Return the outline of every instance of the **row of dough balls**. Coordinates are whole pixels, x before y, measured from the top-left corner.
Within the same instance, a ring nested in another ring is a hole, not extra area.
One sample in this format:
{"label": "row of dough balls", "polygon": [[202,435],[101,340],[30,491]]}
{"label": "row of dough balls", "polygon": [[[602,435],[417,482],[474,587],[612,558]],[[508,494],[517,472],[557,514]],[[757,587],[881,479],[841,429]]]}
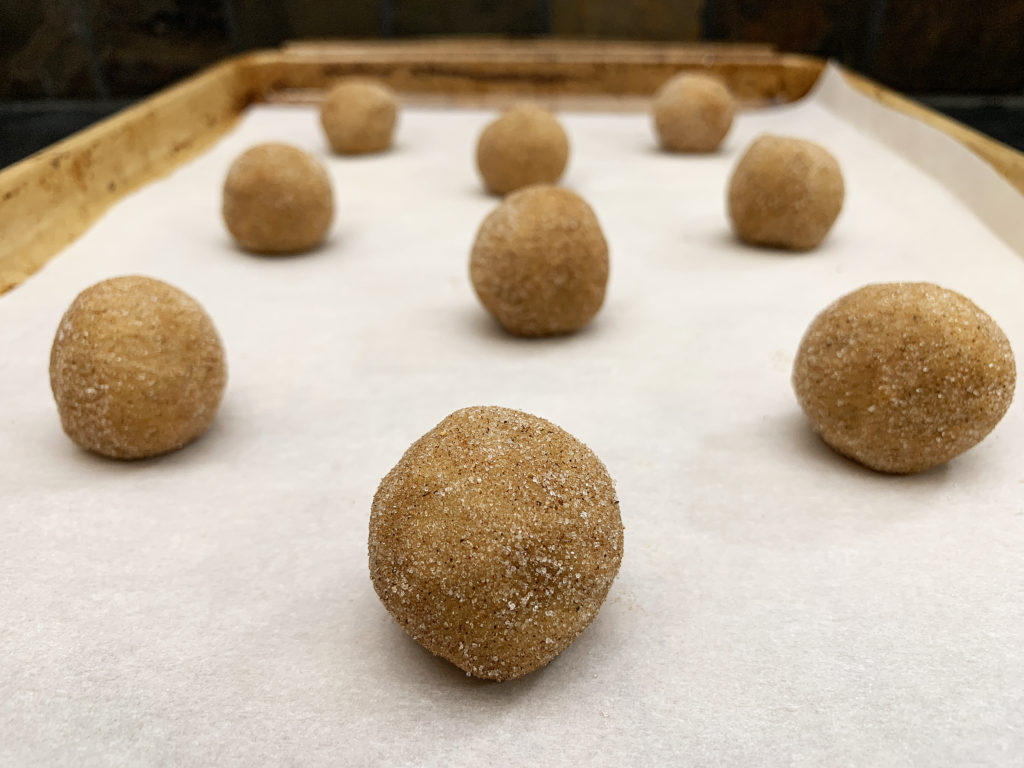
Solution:
{"label": "row of dough balls", "polygon": [[[920,472],[948,461],[981,441],[999,422],[1012,402],[1016,377],[1014,356],[1006,335],[989,316],[962,294],[927,283],[870,284],[837,300],[814,319],[799,345],[791,379],[798,401],[823,439],[839,452],[877,470],[896,473]],[[50,381],[63,428],[75,443],[98,454],[119,459],[145,458],[181,448],[201,435],[212,422],[226,387],[227,373],[223,345],[211,319],[197,301],[175,287],[149,277],[131,276],[108,279],[81,292],[63,316],[51,348]],[[597,303],[601,288],[594,284],[590,304]]]}
{"label": "row of dough balls", "polygon": [[[747,243],[802,250],[816,247],[826,236],[841,211],[845,188],[838,163],[827,150],[812,142],[794,138],[763,136],[752,143],[734,170],[728,190],[728,214],[736,235]],[[257,253],[286,254],[311,250],[324,241],[333,218],[334,206],[329,177],[318,161],[303,151],[281,143],[259,145],[242,154],[230,167],[223,190],[223,215],[228,229],[242,248]],[[476,163],[487,190],[501,196],[532,185],[558,183],[570,157],[567,132],[552,113],[534,104],[519,104],[483,128],[477,143]],[[672,152],[708,152],[716,150],[732,125],[735,106],[726,86],[709,75],[683,74],[673,78],[660,89],[653,102],[652,115],[661,146]],[[397,104],[393,93],[383,84],[359,79],[343,82],[329,91],[321,108],[321,123],[333,152],[349,155],[382,152],[391,147],[397,118]]]}

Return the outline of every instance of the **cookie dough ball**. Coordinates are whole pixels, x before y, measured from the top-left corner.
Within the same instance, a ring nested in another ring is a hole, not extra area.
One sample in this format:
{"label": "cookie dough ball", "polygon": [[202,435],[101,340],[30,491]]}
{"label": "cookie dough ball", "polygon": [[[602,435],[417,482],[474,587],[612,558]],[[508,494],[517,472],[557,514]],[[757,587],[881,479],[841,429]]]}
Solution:
{"label": "cookie dough ball", "polygon": [[120,459],[139,459],[178,449],[196,439],[207,429],[218,409],[226,383],[226,367],[223,347],[212,321],[198,302],[177,288],[149,277],[129,276],[102,281],[79,294],[61,320],[52,346],[49,369],[51,385],[64,431],[78,446],[102,455]]}
{"label": "cookie dough ball", "polygon": [[569,149],[568,138],[560,123],[549,111],[533,104],[520,104],[507,111],[485,127],[478,140],[476,156],[478,168],[488,190],[494,194],[503,195],[529,185],[556,183],[561,177],[567,164]]}
{"label": "cookie dough ball", "polygon": [[594,212],[579,196],[566,189],[548,186],[536,186],[521,190],[511,195],[486,217],[478,232],[470,260],[470,275],[473,286],[482,304],[509,332],[522,336],[541,336],[573,332],[583,327],[596,315],[604,300],[609,270],[608,247]]}
{"label": "cookie dough ball", "polygon": [[333,217],[334,207],[331,185],[325,170],[314,158],[301,150],[285,144],[269,143],[253,147],[236,159],[230,168],[224,185],[222,213],[228,229],[241,248],[255,253],[282,254],[308,251],[324,241]]}
{"label": "cookie dough ball", "polygon": [[613,482],[603,464],[588,447],[554,424],[526,413],[498,407],[474,407],[455,412],[413,444],[380,484],[372,505],[369,539],[370,572],[375,590],[389,612],[415,641],[473,676],[500,681],[518,678],[547,664],[572,643],[594,619],[618,571],[623,551],[623,528]]}
{"label": "cookie dough ball", "polygon": [[798,250],[813,249],[825,238],[840,212],[844,197],[843,175],[835,158],[820,145],[800,139],[770,136],[762,136],[753,142],[739,162],[733,173],[728,192],[729,215],[737,237],[749,243]]}
{"label": "cookie dough ball", "polygon": [[382,152],[390,148],[397,117],[397,106],[394,92],[382,83],[371,80],[353,78],[339,83],[327,92],[320,113],[321,123],[333,151],[340,154],[361,154]]}
{"label": "cookie dough ball", "polygon": [[817,431],[834,450],[879,471],[895,473],[919,472],[944,463],[980,442],[997,425],[1012,401],[1016,377],[1014,358],[1007,337],[991,318],[964,296],[929,283],[871,284],[839,299],[814,319],[801,342],[793,370],[793,384],[798,400]]}
{"label": "cookie dough ball", "polygon": [[721,80],[710,75],[682,73],[668,80],[656,93],[653,104],[653,114],[656,131],[662,148],[675,152],[711,152],[718,148],[731,127],[735,112],[735,103],[729,90]]}

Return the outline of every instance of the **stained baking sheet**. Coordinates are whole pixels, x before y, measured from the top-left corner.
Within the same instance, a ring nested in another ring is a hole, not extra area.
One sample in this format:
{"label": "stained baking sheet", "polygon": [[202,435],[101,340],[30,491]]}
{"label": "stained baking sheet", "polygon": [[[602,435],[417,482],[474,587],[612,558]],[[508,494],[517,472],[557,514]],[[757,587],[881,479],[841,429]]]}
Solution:
{"label": "stained baking sheet", "polygon": [[[612,270],[607,304],[592,326],[574,337],[525,341],[503,335],[477,304],[467,279],[468,253],[478,224],[496,202],[482,193],[472,163],[474,141],[490,112],[406,109],[393,153],[355,160],[328,156],[311,107],[256,107],[210,152],[125,200],[41,272],[0,300],[0,484],[0,765],[718,765],[1015,765],[1024,753],[1024,413],[1017,404],[984,444],[944,467],[912,478],[877,475],[833,454],[812,435],[793,398],[788,378],[796,345],[812,316],[838,296],[871,281],[928,280],[957,289],[989,312],[1024,353],[1024,266],[1008,244],[1019,241],[1024,202],[994,172],[951,140],[862,98],[832,72],[803,103],[742,114],[720,154],[678,158],[655,152],[646,114],[563,114],[574,147],[566,183],[592,203],[610,241]],[[410,641],[377,601],[367,573],[368,508],[378,482],[412,441],[454,409],[473,404],[505,404],[549,418],[591,445],[616,479],[626,531],[622,570],[595,624],[550,666],[517,682],[477,682]],[[147,274],[178,285],[204,303],[224,337],[231,375],[222,410],[207,436],[181,452],[137,464],[106,461],[76,449],[61,432],[46,376],[49,347],[60,316],[80,289],[125,272]],[[849,197],[825,246],[800,256],[741,246],[730,237],[723,194],[731,167],[752,138],[765,131],[811,138],[832,150],[843,166]],[[233,248],[219,219],[220,185],[231,160],[252,143],[285,139],[325,161],[336,190],[337,220],[330,242],[316,253],[292,258],[252,257]]]}

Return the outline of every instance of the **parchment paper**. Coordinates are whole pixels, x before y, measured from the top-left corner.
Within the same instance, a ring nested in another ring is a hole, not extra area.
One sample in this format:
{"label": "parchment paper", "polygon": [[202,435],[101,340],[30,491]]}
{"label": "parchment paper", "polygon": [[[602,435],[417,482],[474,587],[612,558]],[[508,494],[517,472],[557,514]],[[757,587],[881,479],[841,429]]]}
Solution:
{"label": "parchment paper", "polygon": [[[482,194],[471,157],[488,112],[405,110],[395,152],[362,160],[329,157],[311,107],[257,107],[209,153],[124,201],[41,272],[0,300],[0,505],[0,765],[252,766],[1021,765],[1024,755],[1024,411],[1018,402],[986,442],[941,469],[916,477],[884,477],[837,457],[812,434],[790,392],[792,355],[809,320],[836,297],[871,281],[928,280],[956,289],[989,311],[1024,355],[1024,263],[1005,243],[1024,219],[1023,200],[980,161],[934,131],[868,102],[830,72],[807,102],[741,115],[720,154],[677,158],[656,152],[646,114],[563,114],[574,147],[566,182],[593,204],[611,245],[612,273],[607,304],[592,327],[573,337],[526,341],[505,336],[476,303],[466,272],[475,229],[496,201]],[[476,682],[408,639],[379,603],[368,579],[366,545],[370,501],[379,481],[409,444],[454,409],[473,404],[501,404],[545,416],[590,444],[616,478],[626,531],[622,570],[595,624],[548,668],[505,685]],[[229,356],[230,379],[223,408],[207,436],[179,453],[135,464],[103,460],[76,449],[61,431],[46,377],[49,349],[60,316],[80,289],[124,272],[153,275],[179,286],[203,302],[219,327]],[[765,131],[811,138],[833,150],[844,170],[849,197],[823,248],[802,256],[740,246],[730,236],[722,201],[729,172],[750,139]],[[335,183],[338,219],[329,245],[296,258],[256,258],[233,248],[219,218],[220,187],[228,165],[243,149],[262,140],[286,140],[323,158]],[[963,202],[998,197],[1008,206],[995,234]],[[921,162],[965,169],[945,176],[913,166],[902,155],[927,143]]]}

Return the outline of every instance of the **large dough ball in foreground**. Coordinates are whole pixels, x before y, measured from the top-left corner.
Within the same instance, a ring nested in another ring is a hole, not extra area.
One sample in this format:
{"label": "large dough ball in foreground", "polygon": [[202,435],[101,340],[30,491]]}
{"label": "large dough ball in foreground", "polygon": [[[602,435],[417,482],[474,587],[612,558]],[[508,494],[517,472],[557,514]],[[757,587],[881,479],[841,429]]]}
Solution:
{"label": "large dough ball in foreground", "polygon": [[372,505],[369,540],[370,571],[375,590],[389,612],[418,643],[472,675],[499,681],[518,678],[547,664],[579,636],[596,615],[618,570],[623,551],[623,529],[613,483],[604,465],[588,447],[554,424],[526,413],[498,407],[474,407],[455,412],[414,443],[380,484]]}
{"label": "large dough ball in foreground", "polygon": [[944,463],[980,442],[999,422],[1012,401],[1016,378],[1014,357],[1006,336],[991,318],[964,296],[929,283],[871,284],[839,299],[814,319],[801,342],[793,370],[793,383],[798,400],[817,431],[833,449],[874,469],[894,473],[914,473]]}
{"label": "large dough ball in foreground", "polygon": [[130,275],[102,281],[79,294],[61,320],[50,354],[50,382],[64,430],[77,445],[102,455],[122,459],[139,459],[178,449],[197,438],[207,429],[218,409],[226,383],[226,366],[222,344],[212,321],[198,302],[173,286],[151,278]]}
{"label": "large dough ball in foreground", "polygon": [[731,127],[735,112],[735,102],[725,84],[716,77],[700,74],[681,73],[668,80],[655,95],[653,103],[653,118],[661,146],[666,150],[680,152],[710,152],[717,149]]}
{"label": "large dough ball in foreground", "polygon": [[476,157],[478,167],[488,190],[494,194],[503,195],[529,185],[556,183],[561,177],[568,161],[569,145],[567,136],[559,121],[548,111],[533,104],[520,104],[507,111],[485,127],[478,140]]}
{"label": "large dough ball in foreground", "polygon": [[278,143],[269,143],[253,147],[238,157],[230,167],[224,186],[222,213],[227,227],[242,249],[258,253],[296,253],[312,249],[324,240],[333,218],[334,206],[331,185],[325,170],[315,159],[298,148]]}
{"label": "large dough ball in foreground", "polygon": [[580,329],[596,315],[604,300],[609,271],[608,247],[594,212],[579,196],[566,189],[548,186],[536,186],[521,190],[509,196],[487,216],[479,229],[470,259],[470,277],[477,295],[489,312],[511,333],[524,336],[539,336],[566,333]]}
{"label": "large dough ball in foreground", "polygon": [[838,163],[828,151],[813,142],[793,138],[762,136],[753,142],[734,169],[728,192],[728,209],[734,231],[740,239],[750,243],[799,250],[813,249],[825,238],[840,212],[844,198],[844,182]]}
{"label": "large dough ball in foreground", "polygon": [[367,79],[353,78],[339,83],[327,92],[320,113],[321,123],[333,151],[342,154],[360,154],[382,152],[391,146],[397,115],[397,106],[394,92],[382,83]]}

